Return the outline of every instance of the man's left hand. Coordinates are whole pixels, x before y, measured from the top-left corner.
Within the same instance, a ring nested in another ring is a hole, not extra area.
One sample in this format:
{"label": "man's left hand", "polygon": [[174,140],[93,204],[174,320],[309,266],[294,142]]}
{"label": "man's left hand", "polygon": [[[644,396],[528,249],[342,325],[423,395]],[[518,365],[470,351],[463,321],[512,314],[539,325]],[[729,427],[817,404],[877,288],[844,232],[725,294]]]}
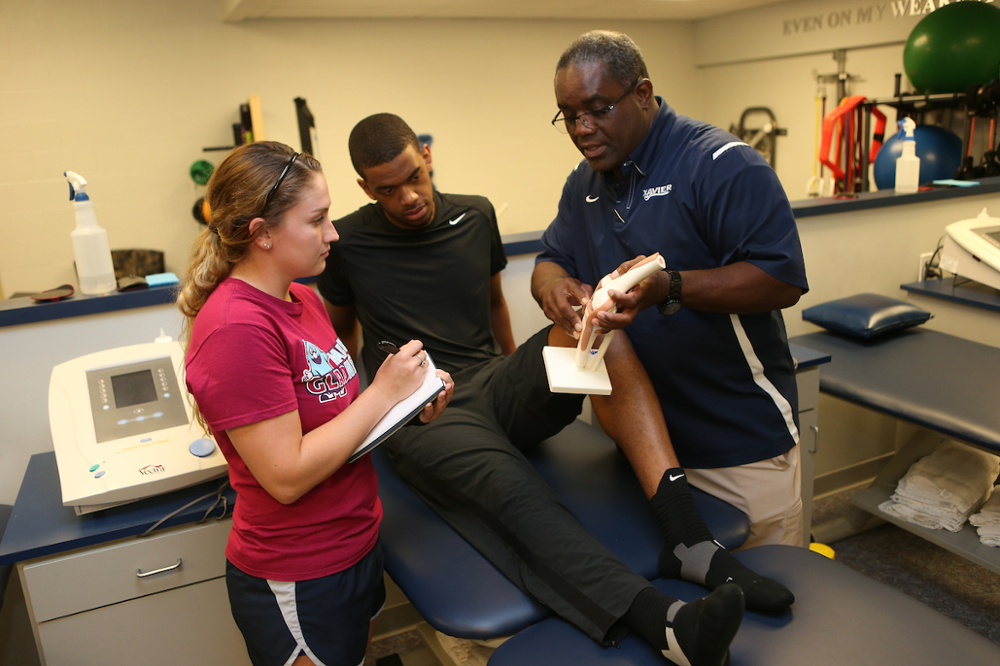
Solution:
{"label": "man's left hand", "polygon": [[[642,309],[656,305],[665,299],[670,287],[669,278],[665,272],[658,271],[639,283],[626,294],[614,289],[608,291],[608,295],[618,308],[616,312],[601,312],[596,316],[597,326],[605,330],[618,330],[627,328]],[[624,263],[610,274],[612,278],[616,278],[627,272],[633,266],[645,258],[644,254]]]}
{"label": "man's left hand", "polygon": [[436,398],[433,402],[426,405],[419,414],[419,418],[422,423],[429,423],[437,418],[442,414],[452,398],[454,386],[454,382],[449,373],[439,369],[435,372],[445,383],[445,388]]}

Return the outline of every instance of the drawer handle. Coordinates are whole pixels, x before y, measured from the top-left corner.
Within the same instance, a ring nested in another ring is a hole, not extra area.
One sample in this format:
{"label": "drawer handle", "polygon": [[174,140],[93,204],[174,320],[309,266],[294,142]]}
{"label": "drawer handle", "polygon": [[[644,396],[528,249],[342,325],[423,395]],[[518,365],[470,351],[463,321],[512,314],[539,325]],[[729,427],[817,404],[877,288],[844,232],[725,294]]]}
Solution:
{"label": "drawer handle", "polygon": [[143,578],[178,569],[182,566],[182,562],[181,558],[179,558],[175,564],[159,569],[143,573],[141,569],[136,569],[136,576],[139,578]]}
{"label": "drawer handle", "polygon": [[819,448],[819,428],[813,424],[808,427],[814,432],[814,436],[813,440],[814,442],[814,446],[810,453],[817,453]]}

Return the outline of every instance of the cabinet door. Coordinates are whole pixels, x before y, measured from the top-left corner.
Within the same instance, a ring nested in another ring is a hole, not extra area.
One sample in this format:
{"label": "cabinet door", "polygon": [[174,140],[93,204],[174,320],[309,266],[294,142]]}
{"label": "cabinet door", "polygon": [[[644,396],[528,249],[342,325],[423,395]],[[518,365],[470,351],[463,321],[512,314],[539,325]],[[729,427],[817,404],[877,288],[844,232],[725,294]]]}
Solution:
{"label": "cabinet door", "polygon": [[800,412],[817,408],[819,400],[820,367],[816,366],[799,370],[796,373],[796,380],[798,395],[798,409]]}
{"label": "cabinet door", "polygon": [[244,641],[232,618],[224,578],[218,578],[38,624],[38,629],[45,666],[168,666],[251,666]]}
{"label": "cabinet door", "polygon": [[812,409],[799,413],[800,439],[800,447],[801,494],[803,506],[803,523],[804,546],[808,548],[811,538],[812,514],[815,468],[815,456],[817,451],[819,434],[818,427],[818,409]]}

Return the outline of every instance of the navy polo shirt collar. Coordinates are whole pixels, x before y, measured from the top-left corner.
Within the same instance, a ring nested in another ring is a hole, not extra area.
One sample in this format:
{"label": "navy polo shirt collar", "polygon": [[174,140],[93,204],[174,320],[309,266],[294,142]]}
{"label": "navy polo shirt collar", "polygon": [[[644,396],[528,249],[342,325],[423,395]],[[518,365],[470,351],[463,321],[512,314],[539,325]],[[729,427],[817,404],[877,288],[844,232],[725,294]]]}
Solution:
{"label": "navy polo shirt collar", "polygon": [[658,152],[672,128],[676,120],[676,112],[664,101],[662,97],[656,96],[659,107],[657,115],[644,138],[637,148],[628,156],[634,164],[636,169],[644,176],[648,174],[655,164]]}

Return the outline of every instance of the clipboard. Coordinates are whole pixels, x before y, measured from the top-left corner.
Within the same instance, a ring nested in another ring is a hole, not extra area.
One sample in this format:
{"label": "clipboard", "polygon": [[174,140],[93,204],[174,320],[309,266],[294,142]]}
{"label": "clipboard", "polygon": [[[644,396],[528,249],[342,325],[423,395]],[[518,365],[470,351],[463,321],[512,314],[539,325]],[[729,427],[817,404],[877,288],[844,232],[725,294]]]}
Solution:
{"label": "clipboard", "polygon": [[427,355],[427,365],[424,380],[420,387],[409,396],[395,404],[380,421],[375,424],[358,447],[350,457],[348,462],[352,463],[379,445],[418,414],[424,406],[433,401],[445,387],[444,381],[436,375],[436,367],[429,355]]}

